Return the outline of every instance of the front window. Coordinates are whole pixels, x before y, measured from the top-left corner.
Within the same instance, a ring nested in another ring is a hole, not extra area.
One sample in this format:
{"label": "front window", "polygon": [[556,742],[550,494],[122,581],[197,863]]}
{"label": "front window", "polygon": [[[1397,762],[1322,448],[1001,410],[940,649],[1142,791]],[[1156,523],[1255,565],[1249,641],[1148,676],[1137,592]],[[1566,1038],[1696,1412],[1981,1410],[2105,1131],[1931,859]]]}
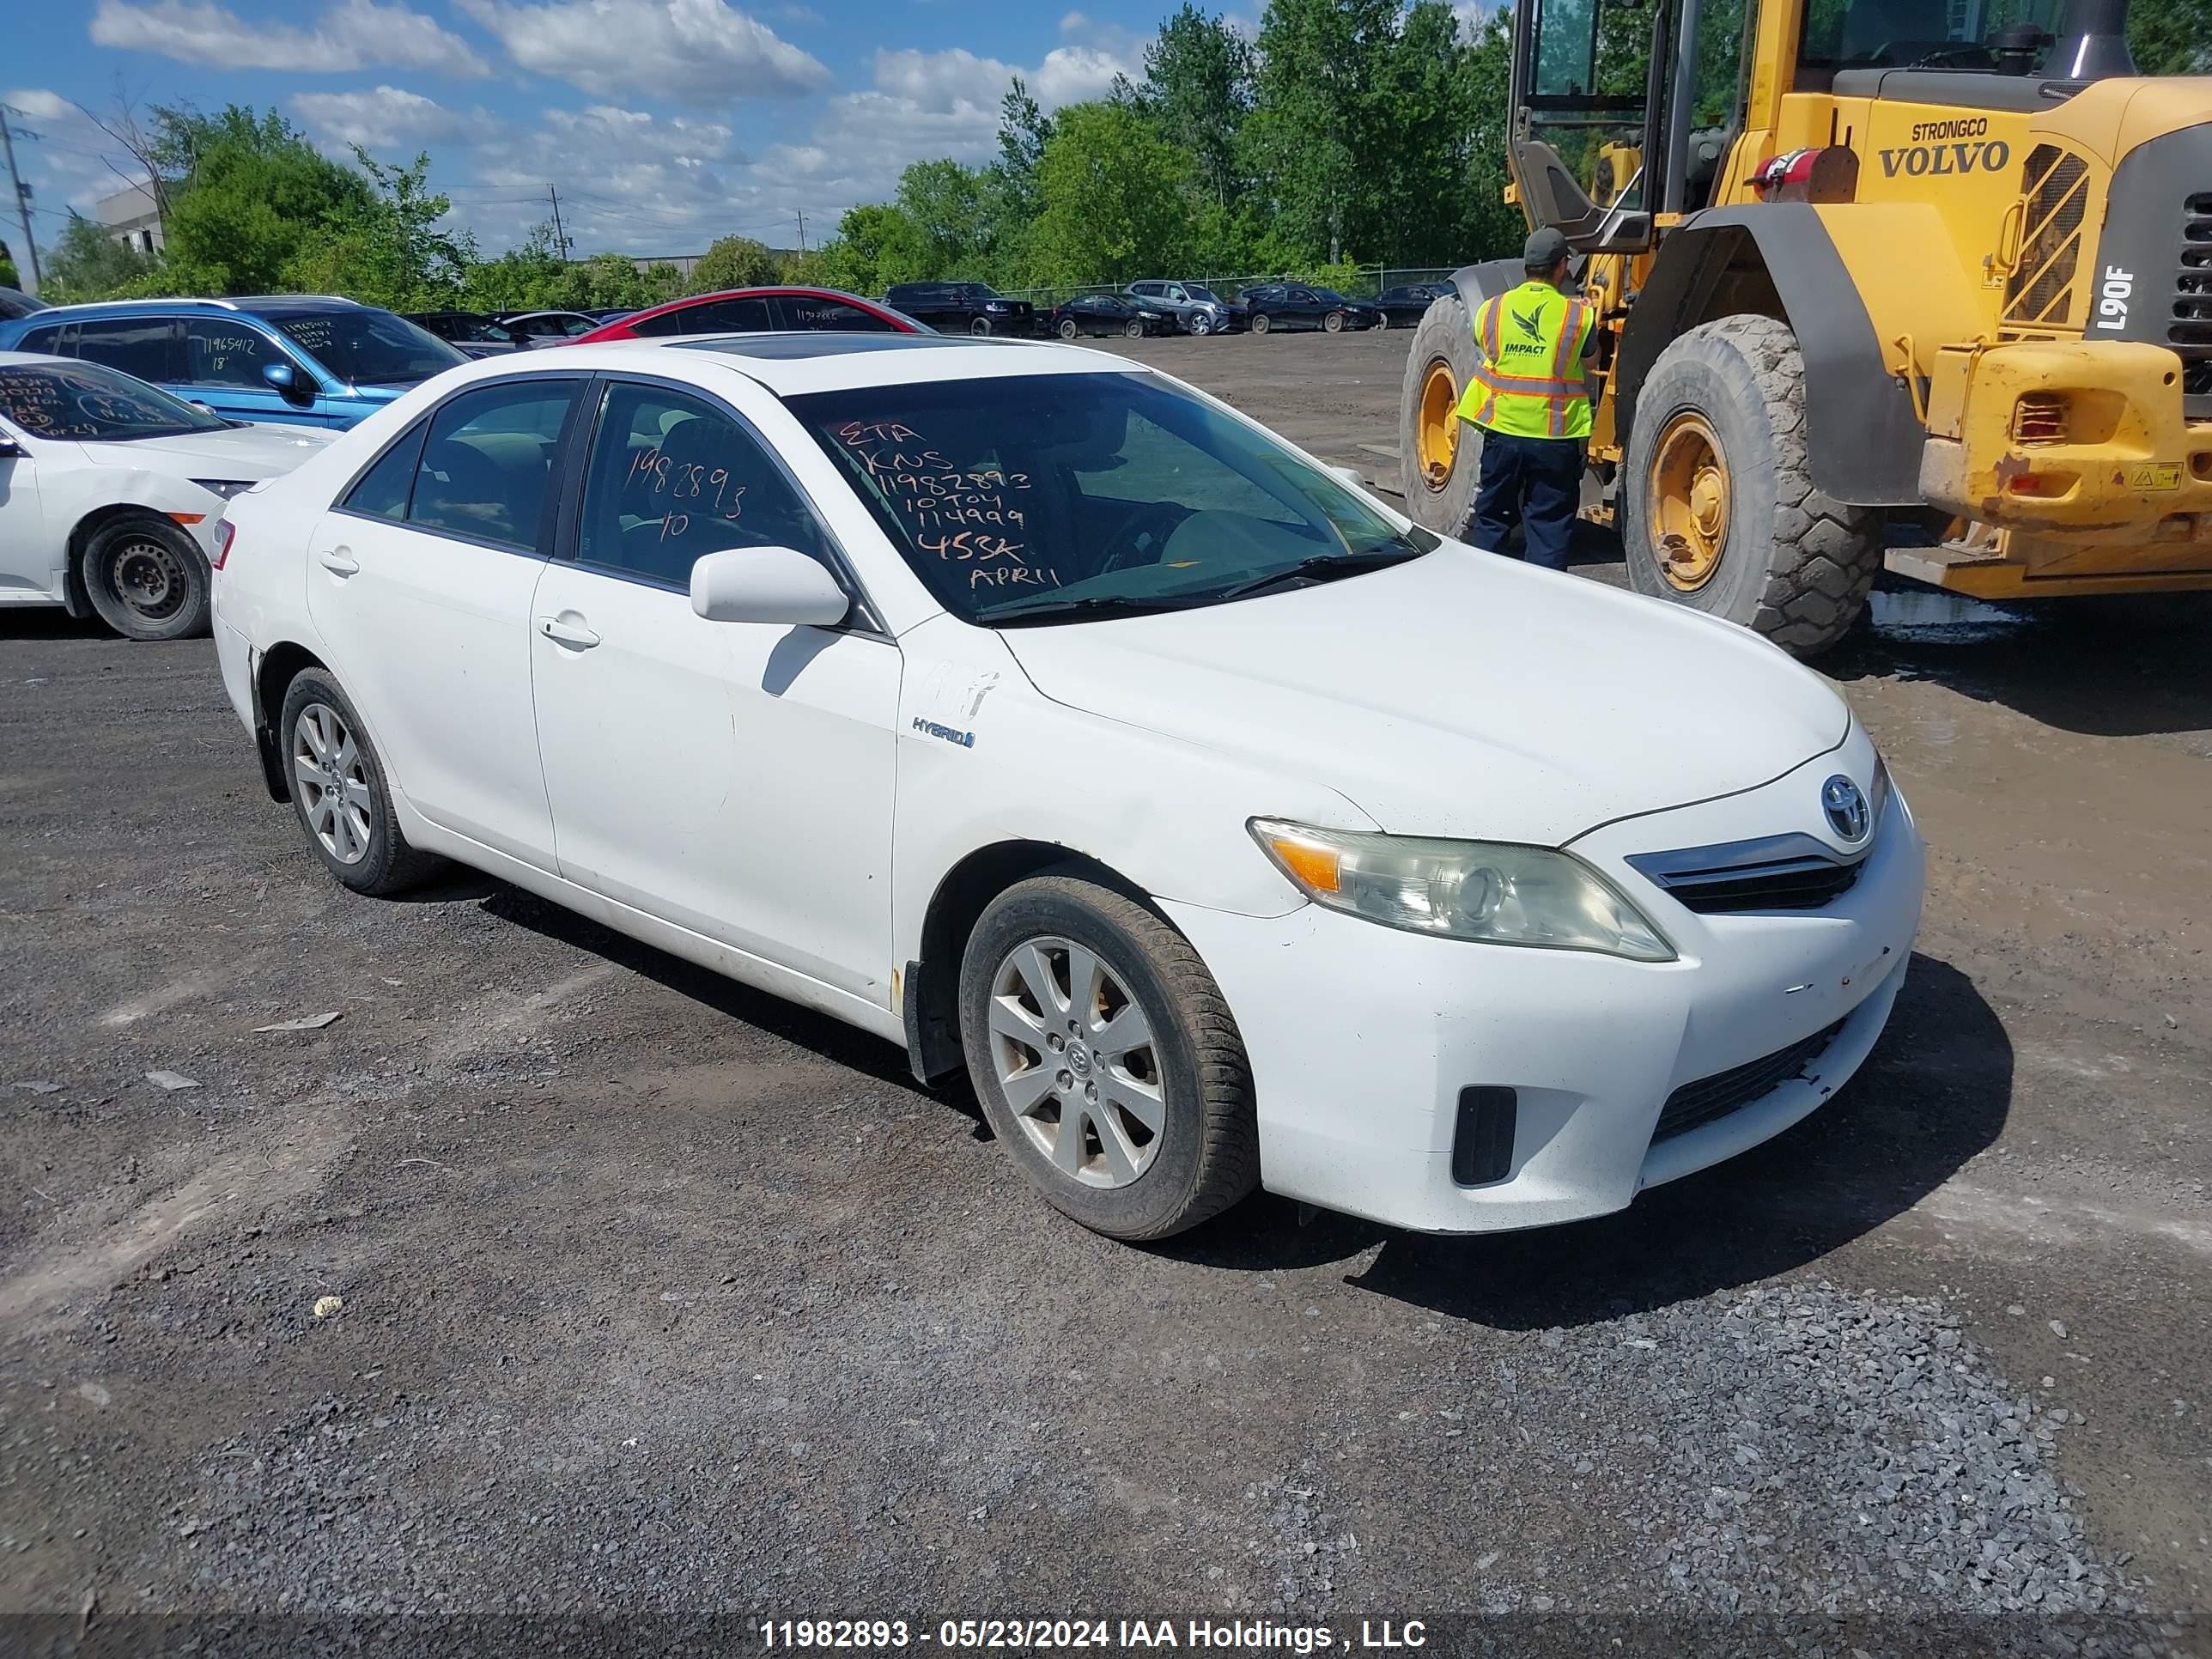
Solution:
{"label": "front window", "polygon": [[184,324],[185,362],[181,380],[191,385],[267,391],[269,386],[262,371],[271,366],[291,367],[290,360],[277,345],[255,329],[224,318],[192,317]]}
{"label": "front window", "polygon": [[1197,397],[1142,372],[1029,376],[877,387],[793,398],[789,406],[842,471],[933,594],[956,616],[988,627],[1070,619],[1083,614],[1192,608],[1418,556],[1439,544],[1426,531],[1401,527],[1375,506],[1270,436]]}
{"label": "front window", "polygon": [[1856,68],[1885,67],[1994,70],[1997,66],[1995,38],[2005,29],[2027,24],[2051,37],[2058,33],[2064,0],[1971,0],[1971,3],[1936,4],[1930,0],[1807,0],[1799,57],[1800,68],[1816,73]]}
{"label": "front window", "polygon": [[470,361],[462,352],[421,327],[386,311],[366,309],[299,313],[272,318],[279,329],[338,379],[352,385],[410,385]]}
{"label": "front window", "polygon": [[1206,303],[1219,303],[1215,295],[1207,288],[1194,286],[1184,290],[1189,299]]}
{"label": "front window", "polygon": [[229,423],[129,375],[97,364],[82,362],[0,365],[0,414],[33,438],[76,441],[118,441],[227,430]]}

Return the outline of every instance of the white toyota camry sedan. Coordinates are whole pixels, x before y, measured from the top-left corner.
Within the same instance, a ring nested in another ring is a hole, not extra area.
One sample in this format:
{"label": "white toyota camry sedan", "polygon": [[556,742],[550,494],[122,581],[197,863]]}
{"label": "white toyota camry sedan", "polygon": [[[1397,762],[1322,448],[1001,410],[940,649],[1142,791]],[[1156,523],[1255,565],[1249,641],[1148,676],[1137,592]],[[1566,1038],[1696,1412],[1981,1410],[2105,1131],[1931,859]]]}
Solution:
{"label": "white toyota camry sedan", "polygon": [[1050,1202],[1102,1233],[1157,1238],[1219,1212],[1255,1187],[1416,1230],[1478,1231],[1593,1217],[1769,1138],[1821,1105],[1866,1058],[1899,993],[1919,919],[1923,847],[1869,738],[1830,686],[1749,633],[1674,607],[1441,541],[1219,401],[1120,358],[1066,346],[932,337],[811,334],[608,343],[449,370],[230,506],[216,580],[216,641],[227,690],[317,857],[349,888],[392,892],[442,856],[477,867],[654,945],[902,1042],[925,1080],[966,1069],[1000,1142]]}

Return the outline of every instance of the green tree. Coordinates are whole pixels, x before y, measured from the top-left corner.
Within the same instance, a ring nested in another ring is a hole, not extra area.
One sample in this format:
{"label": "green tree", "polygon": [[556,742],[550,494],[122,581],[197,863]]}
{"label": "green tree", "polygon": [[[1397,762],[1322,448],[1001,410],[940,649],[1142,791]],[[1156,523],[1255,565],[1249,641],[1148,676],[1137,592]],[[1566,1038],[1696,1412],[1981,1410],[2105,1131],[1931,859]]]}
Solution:
{"label": "green tree", "polygon": [[408,166],[381,164],[355,145],[355,158],[369,182],[371,195],[367,207],[333,213],[325,220],[321,234],[310,240],[283,266],[283,284],[295,290],[333,293],[401,311],[442,309],[456,305],[477,258],[472,237],[438,228],[451,210],[450,198],[428,190],[428,155],[421,154]]}
{"label": "green tree", "polygon": [[2212,70],[2212,0],[2135,0],[2130,9],[2127,33],[2132,56],[2142,74],[2157,76],[2202,74]]}
{"label": "green tree", "polygon": [[1186,0],[1178,11],[1163,23],[1154,40],[1145,48],[1146,78],[1135,95],[1139,108],[1157,122],[1164,136],[1190,155],[1200,189],[1216,204],[1226,208],[1241,191],[1242,175],[1237,164],[1237,136],[1253,106],[1255,67],[1251,43],[1220,16],[1208,16]]}
{"label": "green tree", "polygon": [[1179,265],[1187,253],[1192,174],[1188,157],[1131,106],[1108,100],[1063,107],[1037,170],[1042,209],[1031,242],[1035,272],[1045,283],[1060,285],[1127,280]]}
{"label": "green tree", "polygon": [[179,291],[228,294],[274,290],[283,285],[286,267],[329,233],[326,227],[362,222],[378,212],[375,193],[364,176],[322,155],[282,115],[232,105],[211,118],[185,106],[157,108],[153,153],[167,178],[167,266]]}
{"label": "green tree", "polygon": [[8,246],[4,240],[0,240],[0,286],[21,288],[21,279]]}
{"label": "green tree", "polygon": [[867,295],[881,295],[893,282],[910,279],[908,273],[919,258],[921,236],[902,210],[887,204],[857,205],[842,216],[836,236],[820,250],[820,270],[827,285]]}
{"label": "green tree", "polygon": [[984,174],[951,158],[911,163],[901,174],[896,200],[908,225],[913,240],[896,246],[890,281],[983,276],[994,249],[995,224]]}
{"label": "green tree", "polygon": [[775,257],[763,243],[732,234],[715,240],[694,268],[686,283],[687,292],[699,294],[771,283],[776,279],[777,267]]}
{"label": "green tree", "polygon": [[143,283],[158,267],[156,262],[116,240],[101,226],[73,213],[58,241],[46,252],[42,263],[42,297],[58,303],[115,297]]}

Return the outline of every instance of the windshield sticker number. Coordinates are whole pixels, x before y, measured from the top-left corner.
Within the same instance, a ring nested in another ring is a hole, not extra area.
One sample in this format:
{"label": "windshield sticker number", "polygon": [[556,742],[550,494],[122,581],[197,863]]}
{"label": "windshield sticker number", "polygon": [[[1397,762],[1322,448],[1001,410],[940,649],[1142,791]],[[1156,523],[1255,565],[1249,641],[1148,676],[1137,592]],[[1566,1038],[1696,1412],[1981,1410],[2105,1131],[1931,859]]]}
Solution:
{"label": "windshield sticker number", "polygon": [[[1057,572],[1030,568],[1022,493],[1032,489],[1029,474],[990,468],[969,471],[957,467],[915,429],[900,422],[848,422],[836,428],[837,436],[853,453],[886,500],[895,504],[915,549],[947,562],[971,563],[970,586],[1020,584],[1060,586]],[[994,569],[980,568],[989,562],[1003,562]]]}

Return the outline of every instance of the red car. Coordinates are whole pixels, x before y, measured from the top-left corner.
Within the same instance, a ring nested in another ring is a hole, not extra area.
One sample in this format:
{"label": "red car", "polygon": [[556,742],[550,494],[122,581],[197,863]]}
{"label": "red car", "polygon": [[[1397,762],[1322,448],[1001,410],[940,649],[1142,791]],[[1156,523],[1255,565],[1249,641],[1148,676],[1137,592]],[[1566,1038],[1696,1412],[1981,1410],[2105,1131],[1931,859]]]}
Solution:
{"label": "red car", "polygon": [[921,323],[879,303],[840,291],[809,287],[760,287],[690,296],[623,316],[567,343],[577,343],[694,334],[765,331],[929,332]]}

